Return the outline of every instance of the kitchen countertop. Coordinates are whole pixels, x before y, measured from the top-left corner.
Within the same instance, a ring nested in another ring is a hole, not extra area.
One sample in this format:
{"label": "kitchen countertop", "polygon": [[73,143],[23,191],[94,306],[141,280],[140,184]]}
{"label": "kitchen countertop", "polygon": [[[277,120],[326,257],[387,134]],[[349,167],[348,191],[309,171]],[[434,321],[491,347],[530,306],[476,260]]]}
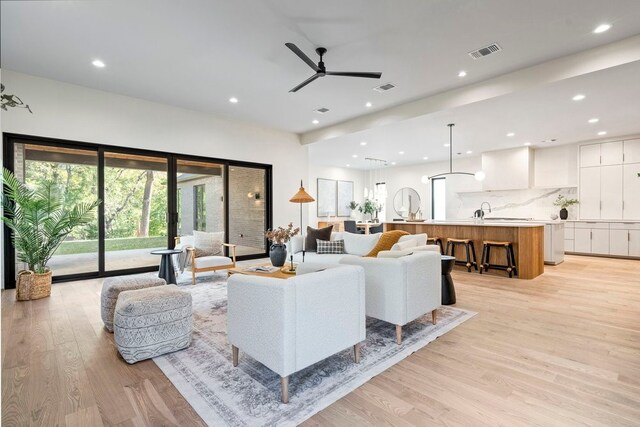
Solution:
{"label": "kitchen countertop", "polygon": [[[472,220],[456,220],[436,221],[431,220],[420,222],[408,221],[386,222],[389,224],[404,224],[427,225],[439,225],[462,226],[491,227],[500,227],[523,228],[539,227],[543,226],[547,222],[525,221],[527,222],[513,221],[485,221],[482,223],[476,223]],[[560,223],[560,221],[554,222],[548,222],[550,223]]]}

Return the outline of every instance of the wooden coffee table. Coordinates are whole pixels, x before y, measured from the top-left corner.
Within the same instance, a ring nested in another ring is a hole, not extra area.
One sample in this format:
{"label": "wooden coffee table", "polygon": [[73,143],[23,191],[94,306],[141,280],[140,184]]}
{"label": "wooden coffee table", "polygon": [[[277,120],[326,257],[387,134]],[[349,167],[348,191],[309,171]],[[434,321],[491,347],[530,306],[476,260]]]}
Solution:
{"label": "wooden coffee table", "polygon": [[[251,267],[262,266],[267,266],[272,267],[271,263],[261,263],[263,264],[258,264],[248,267],[237,267],[229,269],[228,272],[229,276],[233,274],[242,274],[281,279],[287,279],[295,277],[295,273],[291,274],[283,272],[279,270],[270,273],[264,272],[248,271],[247,269]],[[287,262],[283,268],[287,268],[290,266]]]}

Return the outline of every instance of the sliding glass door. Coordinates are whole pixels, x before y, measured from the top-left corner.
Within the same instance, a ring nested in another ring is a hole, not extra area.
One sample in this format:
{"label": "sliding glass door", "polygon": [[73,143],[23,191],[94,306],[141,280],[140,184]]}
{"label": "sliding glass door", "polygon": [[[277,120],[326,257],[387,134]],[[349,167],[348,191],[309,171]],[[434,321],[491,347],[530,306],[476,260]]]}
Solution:
{"label": "sliding glass door", "polygon": [[225,190],[224,165],[219,163],[178,159],[176,170],[176,209],[178,218],[177,225],[177,236],[192,235],[194,231],[213,232],[225,232]]}
{"label": "sliding glass door", "polygon": [[[79,203],[88,203],[98,198],[98,150],[78,149],[45,146],[34,144],[19,143],[14,145],[14,172],[17,178],[35,190],[42,191],[50,184],[53,193],[62,200],[64,205],[71,205]],[[99,271],[98,216],[94,211],[94,220],[89,225],[76,228],[60,245],[49,262],[49,267],[59,275],[72,275]],[[16,262],[16,271],[25,269],[25,265]]]}
{"label": "sliding glass door", "polygon": [[[236,244],[239,259],[268,256],[264,233],[271,225],[271,166],[222,160],[42,138],[4,134],[4,164],[23,182],[35,189],[42,189],[49,183],[66,206],[98,199],[102,202],[89,225],[75,229],[59,247],[49,264],[55,281],[133,273],[157,270],[161,258],[150,253],[154,250],[174,247],[174,237],[192,235],[196,231],[221,233],[225,241]],[[8,287],[15,286],[16,273],[26,267],[17,263],[8,230],[5,226],[5,279]]]}
{"label": "sliding glass door", "polygon": [[166,249],[168,244],[168,194],[167,179],[168,161],[166,157],[146,156],[104,151],[104,205],[105,267],[106,271],[131,269],[158,265],[159,257],[150,253],[154,249]]}

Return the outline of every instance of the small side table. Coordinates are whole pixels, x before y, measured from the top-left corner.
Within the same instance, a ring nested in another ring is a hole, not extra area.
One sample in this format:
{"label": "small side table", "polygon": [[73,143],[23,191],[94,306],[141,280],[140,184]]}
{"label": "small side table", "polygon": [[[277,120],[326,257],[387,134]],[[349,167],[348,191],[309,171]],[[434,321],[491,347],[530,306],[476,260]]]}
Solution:
{"label": "small side table", "polygon": [[456,297],[454,285],[451,275],[451,272],[455,264],[455,257],[451,256],[443,255],[441,257],[441,303],[444,305],[451,305],[456,303]]}
{"label": "small side table", "polygon": [[165,280],[167,284],[176,284],[176,280],[175,271],[172,259],[172,255],[179,254],[183,251],[182,250],[172,249],[165,249],[161,250],[155,250],[150,253],[156,255],[161,255],[161,260],[160,264],[158,277],[159,277]]}

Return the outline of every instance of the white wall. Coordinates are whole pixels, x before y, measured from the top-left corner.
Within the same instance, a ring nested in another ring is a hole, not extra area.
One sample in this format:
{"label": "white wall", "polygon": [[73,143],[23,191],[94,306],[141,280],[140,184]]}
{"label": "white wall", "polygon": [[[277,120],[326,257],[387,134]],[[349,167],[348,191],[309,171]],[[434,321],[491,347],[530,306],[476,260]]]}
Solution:
{"label": "white wall", "polygon": [[[483,201],[489,201],[494,209],[492,213],[493,217],[521,217],[541,219],[549,219],[550,215],[559,211],[552,203],[559,193],[572,198],[576,198],[577,172],[577,157],[578,143],[564,146],[535,149],[534,176],[535,188],[523,190],[501,191],[482,191],[482,184],[470,176],[451,176],[447,178],[447,219],[470,218]],[[385,178],[389,196],[387,202],[388,208],[386,220],[390,221],[397,216],[393,209],[393,197],[401,187],[411,187],[419,192],[424,218],[431,218],[431,191],[430,184],[423,184],[420,179],[424,175],[432,175],[448,171],[448,162],[438,162],[412,166],[388,168]],[[482,168],[481,156],[454,159],[453,170],[474,173]],[[575,218],[575,212],[570,209],[570,217]]]}
{"label": "white wall", "polygon": [[[120,146],[273,164],[273,217],[274,225],[286,224],[290,221],[299,222],[298,206],[287,201],[298,190],[299,178],[308,176],[308,147],[300,146],[298,135],[235,120],[64,83],[9,71],[2,69],[2,82],[10,93],[18,95],[32,107],[33,115],[21,109],[1,112],[2,131],[6,132],[49,137]],[[239,103],[235,108],[243,108]]]}
{"label": "white wall", "polygon": [[[305,183],[305,187],[308,193],[317,199],[317,179],[320,178],[349,181],[354,181],[354,200],[360,204],[363,200],[364,185],[366,172],[362,170],[347,168],[342,168],[312,164],[310,161],[309,166],[308,180]],[[321,218],[317,217],[317,204],[310,204],[309,215],[309,222],[304,224],[316,227],[319,220],[326,220],[326,216]]]}

